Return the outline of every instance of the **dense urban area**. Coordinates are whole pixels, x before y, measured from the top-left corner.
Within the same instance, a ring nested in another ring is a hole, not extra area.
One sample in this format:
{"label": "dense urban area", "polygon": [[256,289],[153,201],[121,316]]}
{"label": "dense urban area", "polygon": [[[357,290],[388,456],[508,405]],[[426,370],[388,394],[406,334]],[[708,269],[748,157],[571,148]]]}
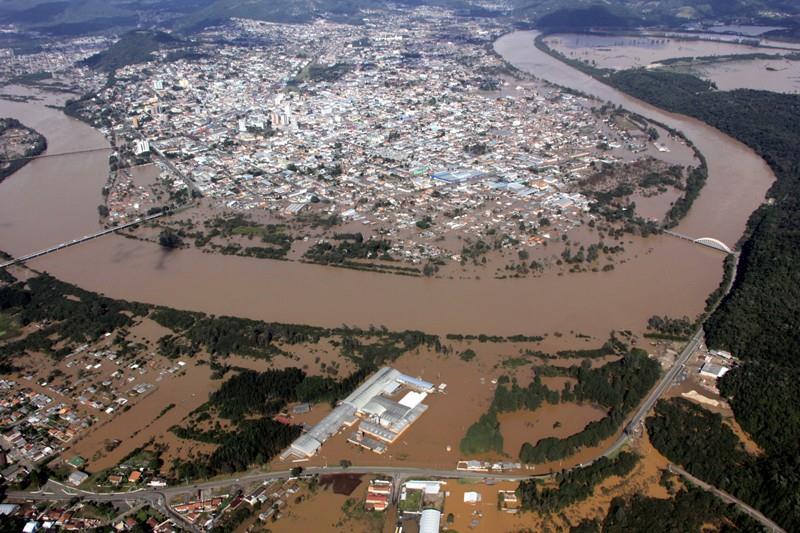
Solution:
{"label": "dense urban area", "polygon": [[742,1],[730,6],[613,0],[602,6],[564,0],[477,2],[451,0],[398,4],[377,0],[244,2],[240,0],[65,2],[1,0],[0,19],[0,531],[409,531],[793,531],[799,528],[798,398],[796,394],[800,273],[796,270],[800,129],[800,9],[780,0]]}

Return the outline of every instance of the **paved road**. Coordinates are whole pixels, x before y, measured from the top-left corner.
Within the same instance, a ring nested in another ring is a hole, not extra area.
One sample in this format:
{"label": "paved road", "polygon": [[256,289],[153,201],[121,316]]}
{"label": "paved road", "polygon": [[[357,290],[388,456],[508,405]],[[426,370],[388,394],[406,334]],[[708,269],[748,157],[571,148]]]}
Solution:
{"label": "paved road", "polygon": [[[59,483],[51,481],[43,490],[37,492],[9,491],[7,497],[14,499],[43,501],[48,500],[67,501],[77,496],[97,501],[125,502],[146,501],[183,525],[190,526],[166,504],[173,497],[207,489],[217,489],[243,483],[255,483],[290,477],[290,470],[266,472],[258,470],[245,473],[236,478],[228,477],[192,484],[160,488],[142,489],[130,492],[98,493],[68,487]],[[385,475],[394,478],[397,483],[404,479],[418,477],[430,477],[456,479],[462,478],[479,480],[490,479],[517,481],[534,477],[546,477],[548,475],[500,474],[454,470],[440,470],[420,468],[377,466],[353,466],[346,468],[336,467],[311,467],[303,469],[304,475],[345,473]],[[627,441],[632,430],[638,426],[658,399],[664,394],[689,358],[695,351],[703,339],[703,331],[701,327],[695,334],[672,366],[648,395],[634,415],[623,433],[601,456],[610,456],[617,452]]]}
{"label": "paved road", "polygon": [[688,480],[693,484],[704,490],[712,493],[725,502],[729,504],[733,504],[737,506],[744,512],[759,522],[766,528],[771,531],[779,533],[787,533],[783,529],[764,515],[752,507],[731,495],[695,477],[675,464],[669,464],[669,470],[680,475]]}
{"label": "paved road", "polygon": [[[255,483],[291,477],[290,470],[269,472],[261,471],[246,473],[236,478],[227,478],[192,484],[160,488],[149,488],[126,492],[98,493],[70,487],[54,481],[49,481],[45,487],[38,491],[7,491],[7,498],[14,500],[43,501],[68,501],[76,497],[99,502],[146,502],[194,532],[200,531],[197,527],[186,522],[184,518],[167,505],[168,501],[176,496],[189,494],[206,489],[215,489],[248,483]],[[404,479],[432,477],[450,479],[494,479],[510,481],[517,481],[533,477],[524,475],[493,474],[484,472],[470,472],[454,470],[440,470],[417,468],[374,466],[353,466],[345,468],[337,467],[311,467],[303,469],[303,475],[348,473],[355,474],[376,474],[394,478],[398,484]]]}
{"label": "paved road", "polygon": [[[258,471],[245,473],[235,478],[229,477],[191,484],[158,488],[146,488],[125,492],[93,492],[70,487],[51,480],[41,491],[8,491],[7,496],[14,499],[26,499],[38,501],[49,500],[65,501],[77,496],[98,501],[119,501],[150,500],[162,497],[171,497],[208,489],[216,489],[236,484],[255,483],[287,478],[292,475],[288,469],[281,471]],[[492,479],[514,481],[536,477],[523,474],[498,474],[483,472],[472,472],[456,470],[440,470],[420,468],[378,466],[352,466],[347,468],[337,466],[333,467],[304,467],[302,475],[327,474],[376,474],[403,479],[419,477],[432,477],[448,479]],[[546,477],[550,474],[539,476]]]}

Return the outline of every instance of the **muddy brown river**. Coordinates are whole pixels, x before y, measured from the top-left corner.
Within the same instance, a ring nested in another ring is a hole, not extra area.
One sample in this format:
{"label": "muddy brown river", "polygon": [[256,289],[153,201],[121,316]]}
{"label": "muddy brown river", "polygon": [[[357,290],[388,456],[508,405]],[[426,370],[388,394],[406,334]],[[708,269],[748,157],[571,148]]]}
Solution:
{"label": "muddy brown river", "polygon": [[[648,317],[654,314],[695,315],[701,312],[707,296],[720,283],[722,253],[667,236],[659,236],[625,245],[636,257],[610,272],[561,275],[550,273],[538,278],[499,280],[490,278],[468,280],[426,279],[367,273],[314,265],[205,254],[193,249],[166,252],[155,245],[112,235],[31,261],[31,266],[105,295],[219,314],[230,314],[273,321],[324,325],[384,325],[392,329],[414,328],[436,333],[528,334],[573,330],[605,338],[611,329],[642,330]],[[607,87],[536,50],[532,32],[516,32],[500,38],[494,46],[512,64],[542,79],[580,90],[665,123],[684,132],[708,158],[710,173],[708,183],[678,231],[691,235],[717,237],[732,246],[742,233],[748,216],[761,202],[774,177],[765,163],[746,147],[700,122],[661,111]],[[0,249],[19,255],[83,235],[98,227],[96,208],[107,171],[107,151],[36,160],[0,184]],[[0,116],[14,116],[47,136],[50,153],[107,146],[99,132],[37,102],[22,104],[0,101]]]}

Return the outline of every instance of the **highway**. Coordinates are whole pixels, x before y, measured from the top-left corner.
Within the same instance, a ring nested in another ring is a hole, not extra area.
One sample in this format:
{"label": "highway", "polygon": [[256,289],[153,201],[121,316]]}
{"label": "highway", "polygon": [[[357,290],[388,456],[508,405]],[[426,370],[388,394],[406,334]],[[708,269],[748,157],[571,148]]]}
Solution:
{"label": "highway", "polygon": [[701,326],[692,337],[675,362],[643,401],[626,427],[625,433],[632,434],[635,429],[643,420],[659,398],[663,395],[684,367],[688,360],[701,344],[704,338],[704,332]]}
{"label": "highway", "polygon": [[[228,477],[190,484],[160,488],[145,488],[127,492],[115,492],[99,493],[72,488],[51,480],[42,490],[34,492],[22,491],[9,491],[6,497],[17,500],[50,501],[68,501],[75,497],[79,497],[101,502],[106,501],[121,503],[146,502],[193,531],[199,531],[196,527],[188,523],[168,506],[168,501],[177,496],[189,494],[199,490],[223,488],[287,478],[291,475],[290,470],[272,471],[253,470],[241,474],[237,477]],[[311,467],[303,469],[303,475],[328,474],[374,474],[392,477],[398,485],[403,479],[416,478],[471,479],[479,480],[490,479],[517,481],[538,477],[543,478],[550,475],[507,474],[419,468],[361,465],[346,467],[337,466],[325,467]],[[611,456],[619,451],[659,398],[665,393],[688,360],[701,344],[703,337],[703,329],[699,328],[671,367],[663,376],[641,404],[617,440],[599,456]]]}
{"label": "highway", "polygon": [[[145,502],[192,531],[199,532],[199,528],[189,523],[168,505],[168,501],[177,496],[190,494],[201,490],[231,487],[231,493],[238,486],[288,478],[292,475],[288,469],[280,471],[252,471],[235,478],[230,477],[198,483],[160,488],[146,488],[125,492],[98,493],[75,488],[51,480],[39,491],[8,491],[5,497],[17,501],[69,501],[76,497],[99,502],[110,502],[128,504]],[[396,485],[409,478],[472,479],[478,480],[489,479],[516,481],[536,476],[498,474],[452,470],[441,470],[418,468],[375,466],[353,466],[349,467],[332,466],[304,468],[302,475],[345,474],[376,474],[394,478]]]}

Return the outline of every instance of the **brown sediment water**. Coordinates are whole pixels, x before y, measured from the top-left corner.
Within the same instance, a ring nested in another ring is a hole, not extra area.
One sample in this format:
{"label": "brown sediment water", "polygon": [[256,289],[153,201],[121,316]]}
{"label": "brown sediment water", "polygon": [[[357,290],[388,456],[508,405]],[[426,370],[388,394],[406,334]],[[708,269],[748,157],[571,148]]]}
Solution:
{"label": "brown sediment water", "polygon": [[533,75],[556,84],[578,90],[603,101],[607,101],[683,132],[706,157],[709,169],[709,177],[704,188],[688,214],[676,230],[694,237],[708,236],[717,238],[731,245],[740,239],[749,215],[764,201],[765,193],[775,178],[765,161],[746,146],[698,120],[665,111],[643,102],[590,77],[537,49],[534,42],[539,32],[520,31],[505,35],[495,42],[495,50],[514,66]]}
{"label": "brown sediment water", "polygon": [[679,39],[650,35],[610,35],[565,33],[548,36],[546,40],[549,45],[569,58],[589,62],[593,65],[601,68],[624,69],[645,66],[655,62],[678,57],[702,57],[757,53],[774,54],[786,52],[786,50],[772,49],[707,39],[701,40]]}
{"label": "brown sediment water", "polygon": [[[39,95],[43,100],[23,103],[0,100],[0,117],[13,117],[44,135],[48,145],[45,156],[34,160],[3,181],[0,191],[0,250],[19,255],[31,251],[38,250],[91,233],[99,229],[97,206],[102,202],[101,190],[108,172],[109,144],[100,132],[45,105],[63,103],[63,98],[58,98],[46,93],[42,94],[26,89],[6,87],[4,91],[28,96]],[[51,155],[71,153],[56,158]]]}
{"label": "brown sediment water", "polygon": [[[77,453],[88,458],[94,458],[99,452],[100,458],[91,461],[88,467],[89,471],[96,472],[113,466],[138,447],[142,447],[151,439],[160,435],[170,436],[169,428],[179,423],[189,413],[207,400],[209,393],[216,389],[218,383],[210,378],[212,372],[207,365],[196,365],[191,361],[186,367],[185,374],[180,376],[169,376],[150,394],[138,402],[129,410],[123,411],[103,425],[87,434],[64,452],[63,457],[69,457]],[[105,443],[118,439],[122,443],[111,452],[104,452]],[[165,407],[171,404],[175,406],[163,414],[160,414]]]}
{"label": "brown sediment water", "polygon": [[602,419],[607,415],[606,411],[588,404],[564,403],[554,405],[545,403],[534,411],[520,410],[508,413],[501,413],[498,418],[504,443],[504,452],[513,457],[517,457],[521,448],[524,443],[536,444],[540,440],[548,437],[565,438],[580,432],[591,422]]}
{"label": "brown sediment water", "polygon": [[700,77],[714,81],[720,90],[748,89],[768,90],[773,92],[796,93],[800,92],[800,61],[780,59],[755,59],[720,62],[700,66],[696,68],[690,67],[691,71]]}
{"label": "brown sediment water", "polygon": [[[694,316],[702,311],[707,295],[717,287],[722,273],[722,253],[670,237],[625,238],[625,247],[632,257],[609,272],[558,275],[555,271],[536,278],[500,280],[491,278],[491,270],[479,279],[461,280],[413,278],[355,271],[315,265],[206,254],[192,248],[168,252],[153,244],[112,235],[32,261],[32,267],[109,296],[207,312],[274,321],[325,325],[384,325],[392,329],[417,329],[437,333],[476,333],[509,334],[575,330],[604,339],[612,329],[640,331],[650,315]],[[585,91],[682,130],[708,158],[710,173],[708,183],[678,231],[697,237],[715,237],[731,245],[740,237],[749,214],[758,206],[773,178],[768,166],[748,148],[700,122],[656,109],[595,81],[535,49],[532,32],[515,32],[499,39],[494,46],[509,62],[543,79]],[[106,151],[84,155],[38,159],[0,184],[0,249],[19,255],[68,240],[97,228],[96,208],[107,172]],[[39,103],[17,104],[1,101],[0,115],[17,116],[43,133],[51,143],[52,152],[107,144],[97,131]]]}

